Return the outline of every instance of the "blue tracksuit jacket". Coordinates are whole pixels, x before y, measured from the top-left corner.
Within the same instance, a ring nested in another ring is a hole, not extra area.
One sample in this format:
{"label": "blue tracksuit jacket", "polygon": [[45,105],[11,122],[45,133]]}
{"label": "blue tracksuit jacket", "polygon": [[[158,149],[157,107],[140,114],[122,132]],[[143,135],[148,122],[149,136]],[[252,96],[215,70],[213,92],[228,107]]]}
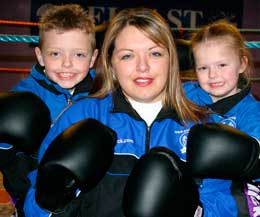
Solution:
{"label": "blue tracksuit jacket", "polygon": [[[90,192],[82,195],[80,204],[77,208],[77,216],[106,217],[123,217],[121,207],[123,191],[127,178],[134,165],[139,158],[151,148],[157,146],[164,146],[174,151],[181,159],[185,160],[186,156],[186,143],[189,130],[193,123],[184,126],[180,123],[175,110],[170,110],[162,109],[149,129],[145,123],[126,100],[120,91],[115,93],[115,98],[111,94],[102,99],[84,99],[79,101],[68,109],[50,131],[41,146],[39,154],[40,161],[49,145],[59,133],[74,123],[87,118],[92,118],[97,119],[117,132],[118,138],[115,150],[115,157],[112,166],[105,177],[97,187]],[[224,217],[228,217],[237,216],[237,210],[236,205],[229,188],[231,181],[217,180],[213,180],[210,185],[205,186],[203,193],[203,205],[207,211],[205,216]],[[34,185],[32,185],[27,195],[24,209],[27,217],[34,217],[49,216],[52,214],[42,209],[36,203],[34,194],[35,190]]]}
{"label": "blue tracksuit jacket", "polygon": [[[23,91],[29,91],[39,96],[49,109],[51,115],[51,119],[53,123],[57,120],[62,113],[74,102],[78,100],[78,99],[87,95],[90,89],[92,84],[95,71],[93,70],[90,71],[85,79],[76,85],[73,95],[67,90],[62,88],[57,84],[49,80],[45,75],[42,67],[38,64],[33,66],[29,76],[19,82],[12,90],[16,92]],[[31,158],[23,157],[24,154],[19,150],[19,152],[13,148],[12,144],[0,143],[0,167],[8,181],[5,181],[5,185],[8,186],[10,185],[12,188],[8,188],[9,193],[13,195],[17,194],[17,189],[22,192],[27,190],[28,183],[26,176],[35,166]],[[36,175],[32,172],[29,177]],[[19,169],[14,170],[14,168],[18,168],[19,163]],[[15,189],[11,186],[17,186]],[[39,128],[42,126],[34,126]],[[17,196],[14,196],[16,200]]]}
{"label": "blue tracksuit jacket", "polygon": [[[250,88],[249,87],[242,90],[238,93],[232,96],[225,98],[214,103],[208,93],[203,90],[200,86],[198,82],[184,82],[184,88],[189,99],[202,106],[206,106],[216,114],[212,116],[214,120],[214,122],[218,122],[229,125],[242,131],[246,133],[260,141],[260,102],[255,99],[250,92]],[[229,183],[225,181],[226,183],[226,187],[231,189],[231,194],[233,195],[236,202],[236,209],[231,210],[233,214],[230,216],[236,216],[236,214],[238,209],[238,216],[249,216],[249,213],[246,196],[243,191],[244,189],[244,185],[240,183],[232,182]],[[214,185],[214,180],[210,179],[206,179],[202,182],[200,190],[201,199],[205,206],[206,202],[209,207],[213,205],[205,199],[204,195],[208,194],[208,189],[211,189],[210,185]],[[210,209],[205,209],[205,216],[216,216],[210,214]],[[231,198],[229,201],[224,198],[222,199],[227,203],[232,203]]]}
{"label": "blue tracksuit jacket", "polygon": [[33,67],[28,77],[20,81],[12,90],[15,91],[28,91],[32,92],[41,98],[43,102],[47,105],[50,111],[51,115],[51,120],[54,121],[62,112],[65,108],[75,101],[84,96],[88,95],[95,73],[92,69],[85,79],[76,86],[73,95],[67,90],[61,87],[57,84],[51,81],[47,78],[43,72],[43,68],[38,64],[33,66]]}

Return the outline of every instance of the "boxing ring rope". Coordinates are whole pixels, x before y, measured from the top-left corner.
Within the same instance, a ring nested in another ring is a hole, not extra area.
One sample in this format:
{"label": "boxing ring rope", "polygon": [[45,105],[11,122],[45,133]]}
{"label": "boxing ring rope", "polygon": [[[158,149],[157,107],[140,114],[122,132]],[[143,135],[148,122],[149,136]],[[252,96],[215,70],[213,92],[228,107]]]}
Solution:
{"label": "boxing ring rope", "polygon": [[[16,42],[33,43],[38,43],[38,36],[20,35],[14,35],[0,34],[0,42]],[[246,47],[251,48],[260,48],[260,41],[246,41],[245,43]]]}
{"label": "boxing ring rope", "polygon": [[11,25],[26,26],[38,26],[39,24],[38,22],[34,22],[18,21],[4,20],[0,20],[0,24],[5,25]]}
{"label": "boxing ring rope", "polygon": [[[6,42],[27,43],[38,43],[39,38],[38,36],[22,35],[18,35],[0,34],[0,42]],[[28,26],[30,27],[35,26],[39,26],[39,22],[28,22],[20,21],[4,20],[0,20],[0,25],[5,25],[24,26]],[[4,72],[25,73],[29,73],[31,69],[29,68],[14,68],[0,67],[0,72]],[[245,46],[249,48],[260,48],[260,41],[245,41]],[[197,28],[185,28],[182,27],[178,28],[171,28],[172,31],[177,31],[182,32],[186,31],[190,32],[197,31]],[[94,28],[96,32],[101,32],[105,30],[107,26],[107,23],[103,23],[105,24],[98,25]],[[240,32],[251,32],[260,33],[260,29],[239,29]],[[197,79],[194,77],[182,77],[182,79],[192,80]],[[260,78],[251,78],[252,81],[260,81]]]}
{"label": "boxing ring rope", "polygon": [[0,67],[0,72],[6,72],[21,73],[29,73],[31,69],[29,68],[14,68]]}

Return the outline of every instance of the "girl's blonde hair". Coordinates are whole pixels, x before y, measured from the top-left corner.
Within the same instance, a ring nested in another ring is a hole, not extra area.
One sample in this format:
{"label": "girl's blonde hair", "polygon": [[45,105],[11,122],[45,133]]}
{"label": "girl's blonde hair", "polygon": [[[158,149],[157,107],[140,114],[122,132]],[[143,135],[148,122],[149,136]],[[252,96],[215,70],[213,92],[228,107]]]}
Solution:
{"label": "girl's blonde hair", "polygon": [[244,72],[239,74],[238,87],[238,88],[242,89],[246,87],[250,84],[250,76],[252,72],[253,68],[252,56],[249,50],[245,45],[245,40],[237,27],[225,20],[219,20],[214,22],[203,27],[191,37],[191,46],[193,51],[197,45],[204,42],[211,40],[222,40],[226,42],[224,43],[229,43],[232,48],[236,51],[239,56],[239,57],[242,62],[243,57],[247,59],[247,66]]}

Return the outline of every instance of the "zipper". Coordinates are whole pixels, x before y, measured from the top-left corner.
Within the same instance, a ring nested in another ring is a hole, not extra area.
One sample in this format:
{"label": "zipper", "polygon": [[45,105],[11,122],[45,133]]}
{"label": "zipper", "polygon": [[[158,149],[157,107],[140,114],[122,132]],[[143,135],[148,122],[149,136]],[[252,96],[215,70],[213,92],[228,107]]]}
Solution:
{"label": "zipper", "polygon": [[70,98],[68,99],[67,100],[67,104],[63,109],[57,116],[52,123],[50,128],[53,127],[53,126],[58,120],[61,116],[73,103],[73,102]]}
{"label": "zipper", "polygon": [[145,122],[146,127],[146,131],[145,146],[145,153],[148,153],[150,149],[150,128],[152,127],[148,127]]}

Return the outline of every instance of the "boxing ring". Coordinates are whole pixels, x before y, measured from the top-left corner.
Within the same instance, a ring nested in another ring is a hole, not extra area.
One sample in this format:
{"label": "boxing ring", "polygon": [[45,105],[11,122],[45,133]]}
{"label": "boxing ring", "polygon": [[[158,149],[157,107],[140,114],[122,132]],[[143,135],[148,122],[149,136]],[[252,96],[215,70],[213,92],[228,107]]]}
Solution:
{"label": "boxing ring", "polygon": [[[0,34],[0,43],[19,43],[38,44],[39,37],[35,35]],[[0,172],[0,214],[1,212],[1,206],[9,206],[12,213],[13,206],[11,200],[8,195],[3,186],[2,181],[2,176]],[[25,76],[29,74],[32,68],[23,68],[14,67],[0,66],[0,77],[2,73],[20,73]],[[5,20],[0,20],[0,25],[16,26],[27,27],[37,27],[40,23],[32,22],[25,22]],[[260,49],[260,41],[246,41],[245,44],[247,48],[254,49]],[[258,76],[252,76],[251,80],[259,89],[258,93],[258,97],[256,97],[260,99],[260,72]],[[185,81],[186,80],[196,80],[195,74],[190,72],[188,73],[183,73],[180,78]],[[187,32],[192,32],[198,30],[191,28],[172,28],[172,31]],[[95,31],[98,32],[102,32],[106,30],[107,24],[104,24],[96,26]],[[256,29],[240,29],[241,33],[251,32],[256,33],[260,33],[260,30]]]}
{"label": "boxing ring", "polygon": [[[19,43],[31,43],[36,44],[38,43],[39,37],[35,35],[22,35],[4,34],[0,34],[0,42],[5,43],[3,42],[14,43],[12,42]],[[10,20],[0,20],[0,25],[22,26],[25,27],[35,27],[39,25],[39,23],[35,22],[12,21]],[[0,74],[1,72],[14,73],[28,73],[30,72],[31,68],[6,67],[0,66]],[[245,43],[246,47],[251,48],[256,48],[256,49],[260,48],[260,41],[246,41]],[[172,28],[172,31],[187,32],[193,32],[197,30],[196,28]],[[256,33],[260,33],[260,29],[239,29],[241,33],[251,32]],[[101,32],[105,30],[107,25],[108,24],[103,24],[95,27],[95,31],[97,32]],[[196,80],[196,79],[193,75],[189,75],[185,74],[186,75],[182,76],[182,80]],[[260,80],[260,76],[258,77],[253,77],[250,79],[254,82],[259,82]]]}

